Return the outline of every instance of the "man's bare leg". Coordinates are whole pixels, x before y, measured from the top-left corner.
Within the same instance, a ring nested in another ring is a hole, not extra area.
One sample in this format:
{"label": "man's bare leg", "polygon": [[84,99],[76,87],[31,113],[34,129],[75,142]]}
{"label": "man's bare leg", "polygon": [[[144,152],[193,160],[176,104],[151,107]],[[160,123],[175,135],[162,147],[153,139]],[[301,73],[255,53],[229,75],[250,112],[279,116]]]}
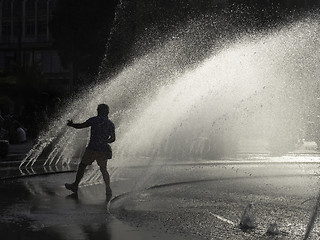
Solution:
{"label": "man's bare leg", "polygon": [[82,163],[80,163],[78,167],[78,168],[75,181],[74,183],[77,187],[78,186],[80,182],[84,175],[85,170],[87,166],[88,165],[86,165]]}
{"label": "man's bare leg", "polygon": [[110,178],[109,173],[108,173],[106,164],[102,164],[104,165],[100,166],[100,170],[102,174],[106,187],[106,201],[109,202],[111,200],[112,196],[112,191],[110,185]]}
{"label": "man's bare leg", "polygon": [[84,174],[86,167],[86,165],[82,163],[80,163],[78,167],[77,173],[76,176],[75,182],[71,184],[66,183],[65,186],[68,190],[70,190],[75,193],[77,194],[78,188],[78,186]]}

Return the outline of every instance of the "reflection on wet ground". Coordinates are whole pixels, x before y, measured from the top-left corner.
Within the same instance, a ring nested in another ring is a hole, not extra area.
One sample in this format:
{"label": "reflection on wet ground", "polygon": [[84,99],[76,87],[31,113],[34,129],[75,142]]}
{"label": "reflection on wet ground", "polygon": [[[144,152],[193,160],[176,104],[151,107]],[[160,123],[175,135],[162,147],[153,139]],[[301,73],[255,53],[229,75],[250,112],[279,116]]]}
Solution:
{"label": "reflection on wet ground", "polygon": [[[64,183],[72,181],[75,173],[62,173],[1,180],[0,191],[0,229],[1,239],[62,239],[109,239],[113,240],[134,239],[235,239],[302,239],[318,194],[319,158],[315,157],[290,156],[290,157],[239,160],[235,159],[230,160],[175,163],[149,166],[127,166],[112,172],[112,185],[115,197],[112,202],[109,215],[105,201],[105,190],[103,184],[94,184],[82,186],[79,190],[78,196],[71,195],[64,187]],[[254,203],[257,227],[250,231],[244,232],[239,227],[240,218],[249,203]],[[275,236],[266,235],[268,225],[277,223],[280,232]],[[319,220],[316,220],[310,236],[315,239],[320,235]]]}
{"label": "reflection on wet ground", "polygon": [[6,162],[0,161],[0,179],[13,179],[17,177],[28,177],[34,175],[43,175],[55,173],[70,172],[75,172],[77,166],[73,164],[74,165],[69,165],[61,166],[63,165],[43,166],[41,163],[31,167],[25,168],[26,167],[19,168],[20,161],[8,162]]}
{"label": "reflection on wet ground", "polygon": [[91,226],[86,225],[80,226],[71,224],[66,226],[62,226],[60,225],[52,227],[47,227],[42,229],[38,231],[30,230],[29,226],[27,221],[26,223],[22,222],[22,225],[18,226],[15,224],[6,224],[0,226],[0,230],[4,238],[2,239],[42,239],[53,240],[76,239],[84,239],[107,240],[112,239],[110,233],[108,229],[108,223],[102,224],[95,224],[97,225],[92,224]]}
{"label": "reflection on wet ground", "polygon": [[22,239],[27,240],[42,239],[53,240],[93,239],[97,240],[150,239],[175,239],[179,239],[179,236],[168,234],[156,234],[152,231],[145,230],[125,224],[108,212],[105,200],[105,190],[103,184],[97,184],[89,186],[84,186],[79,189],[78,195],[70,194],[70,192],[63,188],[63,184],[73,178],[75,174],[65,173],[52,175],[36,176],[25,178],[2,180],[0,187],[0,231],[1,239],[7,240],[15,240]]}
{"label": "reflection on wet ground", "polygon": [[[1,216],[3,216],[1,220],[1,232],[6,234],[11,239],[20,239],[23,235],[23,239],[34,239],[38,236],[46,237],[48,239],[81,239],[76,235],[83,235],[86,230],[90,236],[90,229],[94,228],[95,232],[99,231],[107,233],[106,228],[106,209],[102,197],[94,193],[96,198],[91,200],[91,204],[85,203],[81,199],[72,197],[62,188],[59,180],[65,178],[62,173],[53,176],[37,177],[23,179],[3,181],[0,188],[1,194]],[[109,234],[103,234],[104,238]]]}

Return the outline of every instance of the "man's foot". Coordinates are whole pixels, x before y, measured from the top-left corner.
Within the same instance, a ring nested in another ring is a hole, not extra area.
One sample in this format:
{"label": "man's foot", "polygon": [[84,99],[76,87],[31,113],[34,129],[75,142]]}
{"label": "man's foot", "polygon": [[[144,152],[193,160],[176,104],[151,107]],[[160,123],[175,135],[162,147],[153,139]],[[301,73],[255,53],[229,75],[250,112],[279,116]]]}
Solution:
{"label": "man's foot", "polygon": [[74,183],[70,184],[66,183],[65,185],[66,189],[70,190],[71,191],[76,194],[77,194],[78,189],[78,185],[77,187]]}

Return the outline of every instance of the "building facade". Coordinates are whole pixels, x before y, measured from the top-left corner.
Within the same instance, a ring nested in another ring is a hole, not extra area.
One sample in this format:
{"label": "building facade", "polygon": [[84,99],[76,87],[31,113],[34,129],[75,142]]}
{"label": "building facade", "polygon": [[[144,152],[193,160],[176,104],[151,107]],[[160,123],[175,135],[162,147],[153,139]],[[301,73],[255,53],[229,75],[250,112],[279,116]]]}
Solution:
{"label": "building facade", "polygon": [[0,73],[4,76],[9,75],[14,72],[16,67],[37,66],[41,71],[45,79],[46,83],[49,87],[58,91],[66,91],[70,88],[71,80],[69,69],[62,66],[60,59],[53,46],[53,40],[49,30],[49,25],[56,2],[56,0],[0,0]]}

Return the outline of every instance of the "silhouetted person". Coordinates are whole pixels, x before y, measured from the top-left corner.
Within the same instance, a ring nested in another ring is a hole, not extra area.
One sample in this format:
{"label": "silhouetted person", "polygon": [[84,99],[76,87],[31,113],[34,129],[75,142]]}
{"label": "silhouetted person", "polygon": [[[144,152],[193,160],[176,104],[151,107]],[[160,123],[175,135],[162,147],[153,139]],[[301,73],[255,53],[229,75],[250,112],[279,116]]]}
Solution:
{"label": "silhouetted person", "polygon": [[14,120],[12,124],[11,134],[10,139],[10,143],[13,144],[17,144],[26,142],[26,133],[24,129],[23,129],[21,125],[18,121]]}
{"label": "silhouetted person", "polygon": [[106,187],[106,201],[109,202],[112,196],[112,192],[110,186],[110,179],[109,175],[107,171],[107,160],[112,158],[112,152],[111,148],[109,144],[115,141],[115,128],[113,122],[108,118],[109,110],[108,105],[104,104],[100,104],[97,109],[98,115],[94,117],[90,118],[86,121],[82,123],[74,123],[70,119],[66,125],[79,129],[84,128],[91,127],[91,131],[90,140],[85,152],[78,167],[75,182],[71,184],[66,183],[65,187],[75,193],[77,194],[78,186],[84,174],[86,167],[91,164],[96,160],[102,174]]}

